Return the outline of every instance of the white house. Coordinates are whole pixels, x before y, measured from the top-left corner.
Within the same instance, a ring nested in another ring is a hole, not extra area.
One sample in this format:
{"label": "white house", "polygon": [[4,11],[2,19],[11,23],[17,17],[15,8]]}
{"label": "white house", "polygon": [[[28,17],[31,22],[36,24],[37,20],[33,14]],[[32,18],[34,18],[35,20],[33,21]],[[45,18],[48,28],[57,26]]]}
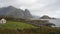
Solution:
{"label": "white house", "polygon": [[0,22],[0,24],[5,24],[6,22],[6,20],[5,19],[1,19]]}

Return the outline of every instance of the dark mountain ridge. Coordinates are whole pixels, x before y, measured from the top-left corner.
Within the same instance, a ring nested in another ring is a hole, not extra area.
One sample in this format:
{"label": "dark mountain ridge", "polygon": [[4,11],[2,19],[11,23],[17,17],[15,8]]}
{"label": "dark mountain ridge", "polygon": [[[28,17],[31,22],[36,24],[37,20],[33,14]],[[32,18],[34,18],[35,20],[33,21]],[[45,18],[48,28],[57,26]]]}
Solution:
{"label": "dark mountain ridge", "polygon": [[12,6],[7,6],[9,7],[4,7],[0,8],[0,16],[10,16],[16,18],[31,18],[31,15],[28,9],[23,10],[21,9],[16,8]]}

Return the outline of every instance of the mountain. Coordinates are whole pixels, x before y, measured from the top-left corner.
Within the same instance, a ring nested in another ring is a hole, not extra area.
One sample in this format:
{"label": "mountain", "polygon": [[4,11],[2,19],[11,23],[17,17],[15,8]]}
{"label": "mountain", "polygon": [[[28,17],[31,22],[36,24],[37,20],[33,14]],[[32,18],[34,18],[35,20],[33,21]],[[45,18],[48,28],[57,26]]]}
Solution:
{"label": "mountain", "polygon": [[51,17],[50,17],[46,15],[42,15],[44,16],[40,17],[40,19],[56,19]]}
{"label": "mountain", "polygon": [[2,16],[8,16],[16,18],[31,18],[31,15],[28,9],[23,10],[21,9],[16,8],[12,6],[10,6],[6,7],[0,8],[0,16],[4,15]]}
{"label": "mountain", "polygon": [[27,9],[25,9],[24,13],[25,17],[30,18],[33,16],[31,15],[29,10]]}

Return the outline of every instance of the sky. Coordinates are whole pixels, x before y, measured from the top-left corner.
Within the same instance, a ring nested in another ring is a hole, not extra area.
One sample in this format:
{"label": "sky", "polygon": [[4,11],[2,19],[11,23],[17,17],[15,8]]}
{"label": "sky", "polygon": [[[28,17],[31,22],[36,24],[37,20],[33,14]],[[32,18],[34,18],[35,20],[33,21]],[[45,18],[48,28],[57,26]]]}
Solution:
{"label": "sky", "polygon": [[10,6],[10,5],[15,7],[18,8],[25,10],[23,9],[29,9],[29,11],[30,11],[32,15],[40,16],[47,15],[51,17],[53,17],[60,18],[60,0],[0,0],[0,7],[5,7]]}

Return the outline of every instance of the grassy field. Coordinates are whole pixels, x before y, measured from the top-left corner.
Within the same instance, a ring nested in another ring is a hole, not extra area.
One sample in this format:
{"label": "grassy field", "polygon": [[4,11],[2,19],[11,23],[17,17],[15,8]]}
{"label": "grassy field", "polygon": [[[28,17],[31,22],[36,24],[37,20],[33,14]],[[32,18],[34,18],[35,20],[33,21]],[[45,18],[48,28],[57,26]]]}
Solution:
{"label": "grassy field", "polygon": [[33,25],[21,22],[10,21],[6,21],[8,22],[4,24],[0,24],[0,28],[8,28],[13,29],[20,28],[24,29],[22,28],[34,28],[36,26]]}

